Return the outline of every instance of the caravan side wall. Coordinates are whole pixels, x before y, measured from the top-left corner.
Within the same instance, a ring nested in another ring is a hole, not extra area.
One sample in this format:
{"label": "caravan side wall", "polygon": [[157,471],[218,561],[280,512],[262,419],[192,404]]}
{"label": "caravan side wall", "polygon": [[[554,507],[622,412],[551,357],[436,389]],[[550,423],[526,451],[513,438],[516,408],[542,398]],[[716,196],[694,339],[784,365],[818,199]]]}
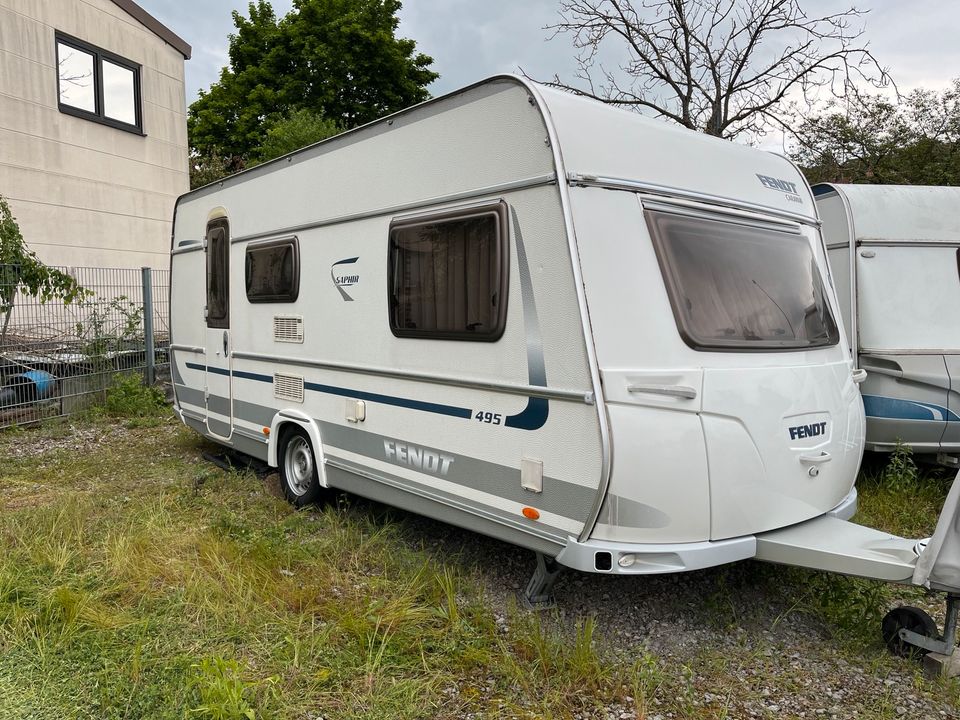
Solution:
{"label": "caravan side wall", "polygon": [[851,296],[854,310],[847,328],[853,328],[856,358],[869,375],[861,387],[867,419],[867,449],[890,452],[900,441],[919,453],[960,453],[960,361],[960,324],[956,320],[956,309],[960,303],[960,280],[958,260],[960,249],[960,219],[957,215],[960,193],[954,188],[883,186],[854,186],[823,184],[814,188],[839,295],[843,275],[852,278]]}
{"label": "caravan side wall", "polygon": [[[325,460],[324,479],[333,485],[556,555],[569,536],[579,536],[596,511],[601,487],[601,438],[562,207],[543,118],[517,82],[494,82],[350,133],[255,170],[235,180],[184,196],[178,207],[174,236],[172,315],[176,399],[186,422],[209,438],[264,459],[268,456],[264,430],[290,417],[316,428]],[[507,205],[501,226],[509,259],[506,320],[502,336],[493,342],[394,336],[389,321],[388,253],[391,223],[430,219],[499,203]],[[295,237],[300,256],[300,293],[294,302],[250,303],[245,295],[245,253],[263,242]],[[205,252],[200,249],[212,216],[224,214],[230,226],[229,328],[206,328],[203,317]],[[292,325],[302,342],[275,333]],[[365,419],[353,423],[359,400],[365,404]],[[536,508],[539,520],[525,518],[523,507]]]}

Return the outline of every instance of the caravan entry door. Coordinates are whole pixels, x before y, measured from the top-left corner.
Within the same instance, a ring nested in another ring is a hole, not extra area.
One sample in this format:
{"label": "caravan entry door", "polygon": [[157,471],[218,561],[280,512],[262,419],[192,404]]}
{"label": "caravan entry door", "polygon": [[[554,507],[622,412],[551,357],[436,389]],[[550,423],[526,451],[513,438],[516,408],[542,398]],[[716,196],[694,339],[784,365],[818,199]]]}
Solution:
{"label": "caravan entry door", "polygon": [[232,435],[232,392],[230,318],[229,262],[230,256],[229,227],[226,218],[218,218],[208,222],[206,238],[206,382],[205,391],[207,426],[209,432],[217,437],[228,438]]}

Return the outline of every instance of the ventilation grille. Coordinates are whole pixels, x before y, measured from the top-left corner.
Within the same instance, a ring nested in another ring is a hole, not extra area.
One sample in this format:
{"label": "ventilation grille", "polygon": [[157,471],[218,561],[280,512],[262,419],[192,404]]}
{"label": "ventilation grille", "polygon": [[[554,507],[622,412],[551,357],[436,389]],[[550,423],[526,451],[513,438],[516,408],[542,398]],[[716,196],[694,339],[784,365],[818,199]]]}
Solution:
{"label": "ventilation grille", "polygon": [[273,380],[275,398],[288,400],[300,403],[303,403],[304,393],[304,381],[302,377],[287,374],[275,373]]}
{"label": "ventilation grille", "polygon": [[274,316],[273,322],[274,332],[274,338],[276,342],[303,343],[303,320],[302,316]]}

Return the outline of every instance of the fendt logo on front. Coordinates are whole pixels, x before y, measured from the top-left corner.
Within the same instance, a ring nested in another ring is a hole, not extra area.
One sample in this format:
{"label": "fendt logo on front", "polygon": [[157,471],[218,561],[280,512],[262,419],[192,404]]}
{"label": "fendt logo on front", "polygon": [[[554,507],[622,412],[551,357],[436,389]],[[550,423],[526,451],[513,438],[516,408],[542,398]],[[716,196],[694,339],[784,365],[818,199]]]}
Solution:
{"label": "fendt logo on front", "polygon": [[799,196],[799,192],[795,183],[765,175],[760,174],[756,174],[756,176],[764,186],[770,189],[780,191]]}
{"label": "fendt logo on front", "polygon": [[788,428],[791,440],[804,438],[821,436],[825,434],[827,422],[820,422],[818,423],[794,426]]}

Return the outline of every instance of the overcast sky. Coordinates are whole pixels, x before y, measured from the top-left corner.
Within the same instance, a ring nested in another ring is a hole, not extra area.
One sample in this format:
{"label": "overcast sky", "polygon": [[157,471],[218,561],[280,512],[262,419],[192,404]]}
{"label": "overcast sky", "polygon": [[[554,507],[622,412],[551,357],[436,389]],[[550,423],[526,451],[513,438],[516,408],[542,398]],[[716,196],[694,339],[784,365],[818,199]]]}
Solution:
{"label": "overcast sky", "polygon": [[[429,89],[437,96],[493,74],[523,70],[535,78],[550,78],[556,73],[570,80],[576,67],[572,45],[566,35],[547,41],[551,32],[543,28],[557,19],[558,0],[405,0],[399,33],[416,41],[419,50],[435,58],[433,69],[442,76]],[[871,10],[865,19],[866,37],[881,64],[889,66],[901,90],[920,86],[944,89],[952,77],[960,76],[960,44],[956,40],[960,26],[957,0],[868,0],[858,3],[858,7]],[[231,10],[246,12],[246,0],[203,0],[194,3],[181,0],[138,0],[143,7],[193,46],[193,58],[186,63],[187,104],[196,98],[199,89],[210,87],[227,61],[227,36],[233,29]],[[811,14],[847,8],[850,0],[809,0],[803,4]],[[272,4],[279,17],[290,10],[291,0],[276,0]]]}

